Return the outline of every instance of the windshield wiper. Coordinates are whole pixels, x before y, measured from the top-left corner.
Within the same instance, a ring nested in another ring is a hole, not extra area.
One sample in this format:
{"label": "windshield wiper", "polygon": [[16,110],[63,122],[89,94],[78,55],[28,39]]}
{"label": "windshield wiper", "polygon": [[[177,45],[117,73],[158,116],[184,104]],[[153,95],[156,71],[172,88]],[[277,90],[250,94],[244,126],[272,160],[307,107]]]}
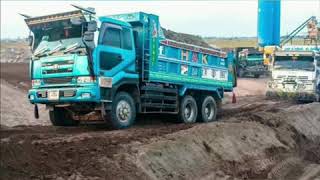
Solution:
{"label": "windshield wiper", "polygon": [[81,46],[80,45],[79,43],[75,43],[70,45],[64,50],[64,53],[66,53],[76,49]]}
{"label": "windshield wiper", "polygon": [[38,50],[34,53],[34,56],[38,57],[42,55],[50,49],[46,46],[44,46],[44,47]]}
{"label": "windshield wiper", "polygon": [[54,48],[48,53],[49,55],[61,50],[62,49],[64,49],[64,46],[61,44],[58,45]]}
{"label": "windshield wiper", "polygon": [[300,68],[303,70],[310,71],[314,71],[314,69],[312,68]]}

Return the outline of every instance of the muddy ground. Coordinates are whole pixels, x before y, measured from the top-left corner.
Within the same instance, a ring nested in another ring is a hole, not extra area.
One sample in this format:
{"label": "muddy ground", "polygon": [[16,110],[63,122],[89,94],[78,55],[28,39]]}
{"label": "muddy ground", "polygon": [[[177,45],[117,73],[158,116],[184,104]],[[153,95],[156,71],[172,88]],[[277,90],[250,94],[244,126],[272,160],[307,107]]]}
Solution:
{"label": "muddy ground", "polygon": [[227,96],[217,122],[205,124],[199,123],[188,125],[175,123],[175,116],[139,116],[135,126],[127,130],[111,130],[109,126],[84,124],[78,127],[66,128],[50,126],[45,110],[43,108],[40,120],[35,120],[32,115],[32,107],[26,99],[26,91],[30,86],[27,76],[27,64],[20,63],[8,64],[1,63],[1,125],[0,134],[1,142],[0,179],[125,179],[302,179],[311,180],[320,178],[320,103],[302,104],[295,104],[290,102],[265,100],[263,95],[267,78],[255,79],[240,79],[236,91],[237,97],[237,104],[231,104],[231,95]]}

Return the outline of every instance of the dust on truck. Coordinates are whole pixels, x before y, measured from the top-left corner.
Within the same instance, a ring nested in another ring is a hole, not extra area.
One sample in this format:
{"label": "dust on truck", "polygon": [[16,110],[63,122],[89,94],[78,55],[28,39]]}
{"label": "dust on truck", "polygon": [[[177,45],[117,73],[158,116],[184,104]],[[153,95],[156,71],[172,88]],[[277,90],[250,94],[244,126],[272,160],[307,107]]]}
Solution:
{"label": "dust on truck", "polygon": [[232,91],[234,76],[232,58],[227,58],[227,54],[219,49],[201,47],[189,44],[173,41],[165,38],[160,25],[158,16],[141,12],[100,17],[95,19],[94,12],[78,10],[70,12],[25,19],[28,26],[33,33],[34,38],[33,45],[33,56],[29,66],[32,79],[32,87],[29,91],[28,97],[32,104],[45,104],[49,110],[50,120],[54,126],[71,126],[76,125],[83,120],[102,119],[110,122],[115,129],[127,128],[133,124],[137,113],[143,114],[150,113],[164,113],[177,114],[180,120],[185,123],[192,123],[198,121],[208,122],[216,120],[217,111],[226,91]]}
{"label": "dust on truck", "polygon": [[274,97],[300,101],[319,101],[320,93],[320,56],[319,51],[293,50],[278,50],[274,52],[271,68],[272,78],[268,83],[267,96],[274,98]]}

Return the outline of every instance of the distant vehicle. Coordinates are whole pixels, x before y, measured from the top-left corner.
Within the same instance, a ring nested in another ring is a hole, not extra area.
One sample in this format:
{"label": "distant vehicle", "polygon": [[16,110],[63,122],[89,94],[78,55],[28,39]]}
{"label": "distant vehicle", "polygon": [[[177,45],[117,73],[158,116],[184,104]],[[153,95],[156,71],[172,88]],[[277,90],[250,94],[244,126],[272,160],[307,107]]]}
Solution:
{"label": "distant vehicle", "polygon": [[[92,10],[80,8],[82,10],[25,19],[26,23],[32,32],[31,42],[33,51],[33,55],[30,65],[30,72],[32,80],[32,87],[29,91],[28,97],[33,104],[46,104],[49,110],[50,119],[53,125],[60,126],[68,126],[77,125],[80,120],[100,119],[109,120],[115,129],[127,128],[133,124],[137,113],[163,113],[178,114],[180,120],[185,123],[192,123],[197,120],[208,122],[216,120],[217,111],[226,91],[232,91],[235,84],[234,66],[232,57],[227,58],[227,54],[218,48],[206,48],[167,39],[163,35],[158,16],[141,12],[107,16],[96,18]],[[37,116],[37,105],[35,111]]]}
{"label": "distant vehicle", "polygon": [[252,76],[258,79],[261,75],[265,75],[267,72],[267,68],[264,64],[263,53],[258,51],[257,49],[250,47],[240,47],[235,49],[235,55],[236,61],[235,59],[237,70],[237,76],[240,77]]}
{"label": "distant vehicle", "polygon": [[303,101],[319,101],[320,93],[320,56],[319,51],[303,51],[295,50],[291,48],[286,48],[292,50],[279,50],[274,53],[271,69],[272,77],[268,84],[267,97],[277,97],[294,100]]}

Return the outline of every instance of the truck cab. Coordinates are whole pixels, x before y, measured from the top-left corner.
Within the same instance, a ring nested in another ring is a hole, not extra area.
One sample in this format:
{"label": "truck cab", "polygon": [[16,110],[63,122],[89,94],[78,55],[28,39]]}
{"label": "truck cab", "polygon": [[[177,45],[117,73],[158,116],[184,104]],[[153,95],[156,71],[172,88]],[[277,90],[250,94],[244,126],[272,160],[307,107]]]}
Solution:
{"label": "truck cab", "polygon": [[258,78],[262,75],[266,74],[267,70],[267,66],[264,65],[263,54],[260,52],[255,48],[250,47],[246,48],[242,47],[240,48],[236,48],[237,67],[237,71],[238,77],[252,76],[256,78]]}
{"label": "truck cab", "polygon": [[[46,104],[50,111],[50,117],[54,125],[73,125],[79,122],[72,120],[68,121],[65,119],[74,119],[77,114],[86,114],[100,108],[101,102],[112,102],[111,93],[112,86],[119,86],[119,80],[126,78],[126,81],[133,81],[138,82],[138,74],[136,71],[136,56],[133,32],[131,25],[125,22],[116,20],[106,17],[97,18],[80,10],[75,11],[34,18],[29,18],[25,20],[33,35],[32,49],[33,55],[30,64],[30,76],[32,79],[32,87],[29,91],[28,96],[32,104]],[[66,113],[68,108],[71,113]],[[61,118],[64,122],[59,122]]]}
{"label": "truck cab", "polygon": [[318,51],[311,51],[284,50],[280,51],[276,51],[273,58],[271,71],[272,75],[271,79],[268,84],[267,96],[274,96],[297,100],[300,101],[319,101],[320,92],[319,94],[320,87],[319,83],[320,73],[320,57]]}

